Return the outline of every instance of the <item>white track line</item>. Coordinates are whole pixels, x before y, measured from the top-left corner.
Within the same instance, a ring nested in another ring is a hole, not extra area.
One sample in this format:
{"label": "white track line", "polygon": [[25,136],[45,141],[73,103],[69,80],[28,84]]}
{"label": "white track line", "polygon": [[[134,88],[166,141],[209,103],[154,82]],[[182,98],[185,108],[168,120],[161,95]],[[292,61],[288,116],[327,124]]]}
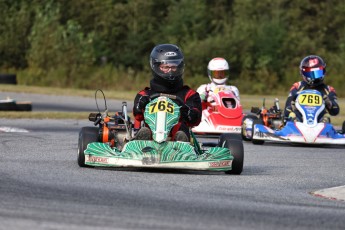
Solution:
{"label": "white track line", "polygon": [[4,127],[0,127],[0,132],[29,132],[28,130],[19,128],[11,127],[6,127],[2,126]]}

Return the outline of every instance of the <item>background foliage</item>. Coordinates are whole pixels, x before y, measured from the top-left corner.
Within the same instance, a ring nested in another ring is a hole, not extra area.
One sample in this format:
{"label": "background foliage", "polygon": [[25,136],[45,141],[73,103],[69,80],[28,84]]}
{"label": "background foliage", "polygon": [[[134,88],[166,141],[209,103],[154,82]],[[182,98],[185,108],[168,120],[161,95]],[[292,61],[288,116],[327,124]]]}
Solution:
{"label": "background foliage", "polygon": [[19,84],[92,89],[98,88],[118,90],[137,90],[147,85],[150,78],[148,59],[151,49],[158,43],[174,43],[180,46],[185,54],[186,62],[185,82],[195,88],[208,81],[206,74],[206,67],[209,60],[214,57],[219,56],[226,58],[231,66],[231,78],[229,83],[237,86],[243,94],[286,94],[292,83],[301,79],[298,68],[300,60],[306,55],[317,54],[324,58],[328,66],[326,82],[336,88],[339,96],[345,96],[345,87],[343,74],[345,70],[345,2],[341,0],[216,0],[168,0],[162,1],[144,0],[0,0],[0,73],[17,72]]}

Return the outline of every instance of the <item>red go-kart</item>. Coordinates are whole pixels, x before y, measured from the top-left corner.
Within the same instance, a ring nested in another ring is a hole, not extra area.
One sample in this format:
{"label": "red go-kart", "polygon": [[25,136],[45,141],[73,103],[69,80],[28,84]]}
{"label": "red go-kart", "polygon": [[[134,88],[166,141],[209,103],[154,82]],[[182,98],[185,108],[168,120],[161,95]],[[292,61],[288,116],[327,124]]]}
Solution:
{"label": "red go-kart", "polygon": [[192,129],[193,133],[200,135],[218,135],[222,133],[236,133],[241,134],[241,125],[243,117],[244,116],[242,107],[239,100],[232,91],[219,90],[221,91],[211,93],[212,95],[213,101],[209,102],[203,102],[202,120],[200,124]]}

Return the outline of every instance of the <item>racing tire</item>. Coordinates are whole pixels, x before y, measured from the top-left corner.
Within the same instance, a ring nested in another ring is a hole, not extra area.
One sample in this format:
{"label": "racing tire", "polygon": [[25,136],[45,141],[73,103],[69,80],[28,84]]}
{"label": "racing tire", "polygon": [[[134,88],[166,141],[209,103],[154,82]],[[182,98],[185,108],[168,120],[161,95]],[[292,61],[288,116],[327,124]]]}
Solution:
{"label": "racing tire", "polygon": [[22,103],[17,103],[16,108],[17,111],[32,111],[32,103],[30,102],[24,102]]}
{"label": "racing tire", "polygon": [[84,152],[86,149],[88,144],[94,142],[98,142],[99,140],[99,128],[95,127],[84,127],[80,130],[79,134],[78,145],[78,156],[77,161],[79,166],[82,167],[93,167],[95,166],[90,166],[85,164],[85,157]]}
{"label": "racing tire", "polygon": [[255,145],[263,145],[265,141],[263,140],[255,140],[253,139],[254,131],[254,127],[257,123],[258,124],[264,125],[263,121],[260,119],[255,120],[253,121],[252,132],[252,143]]}
{"label": "racing tire", "polygon": [[16,74],[0,74],[0,84],[17,84]]}
{"label": "racing tire", "polygon": [[244,116],[242,120],[241,131],[241,135],[243,140],[246,141],[251,141],[251,139],[245,136],[244,131],[245,128],[243,126],[244,121],[247,119],[257,120],[260,119],[254,114],[248,114]]}
{"label": "racing tire", "polygon": [[0,105],[0,111],[15,111],[16,109],[16,103],[12,101],[8,102],[1,102]]}
{"label": "racing tire", "polygon": [[17,103],[13,101],[9,102],[6,102],[0,103],[0,111],[32,111],[32,106],[31,102],[21,102]]}
{"label": "racing tire", "polygon": [[232,169],[228,171],[224,172],[227,174],[239,175],[241,174],[243,170],[244,154],[244,150],[243,143],[241,135],[229,133],[225,133],[227,134],[221,134],[220,139],[219,137],[219,142],[218,146],[220,147],[224,147],[229,149],[234,158],[232,164]]}

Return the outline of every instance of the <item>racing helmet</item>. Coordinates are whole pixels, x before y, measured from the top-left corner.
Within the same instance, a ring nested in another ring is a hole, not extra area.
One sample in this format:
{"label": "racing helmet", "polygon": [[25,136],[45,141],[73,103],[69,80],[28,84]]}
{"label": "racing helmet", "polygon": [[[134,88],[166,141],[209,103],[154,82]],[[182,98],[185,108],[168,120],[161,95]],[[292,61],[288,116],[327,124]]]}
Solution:
{"label": "racing helmet", "polygon": [[308,85],[312,86],[316,86],[322,84],[325,77],[326,69],[326,64],[321,57],[314,55],[309,55],[302,59],[301,63],[300,64],[300,72],[302,76],[304,81],[307,82]]}
{"label": "racing helmet", "polygon": [[184,68],[184,56],[181,50],[178,46],[171,44],[161,44],[154,47],[150,55],[150,65],[153,75],[153,77],[159,80],[163,80],[171,83],[179,81],[183,78]]}
{"label": "racing helmet", "polygon": [[218,85],[224,84],[227,80],[229,76],[229,65],[227,61],[223,58],[219,57],[215,58],[213,58],[208,64],[207,71],[208,69],[208,76],[210,80],[216,84],[220,84]]}

